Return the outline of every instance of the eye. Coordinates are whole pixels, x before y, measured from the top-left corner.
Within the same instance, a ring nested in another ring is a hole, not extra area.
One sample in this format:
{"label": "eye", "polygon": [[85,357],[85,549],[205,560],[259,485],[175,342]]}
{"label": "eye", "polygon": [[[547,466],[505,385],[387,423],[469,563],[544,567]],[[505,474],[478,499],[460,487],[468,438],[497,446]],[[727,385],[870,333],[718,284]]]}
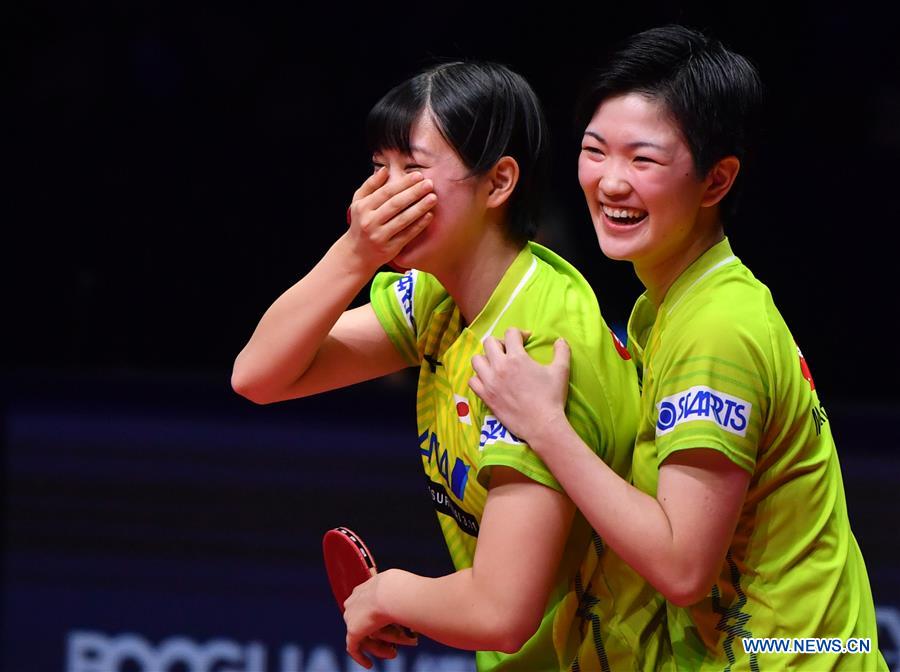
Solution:
{"label": "eye", "polygon": [[582,151],[588,153],[597,157],[601,157],[605,156],[603,152],[600,148],[594,146],[584,145],[582,147]]}
{"label": "eye", "polygon": [[372,162],[372,171],[373,173],[384,167],[384,164],[374,160]]}
{"label": "eye", "polygon": [[404,166],[404,170],[407,172],[413,171],[420,170],[424,169],[425,167],[419,164],[418,164],[411,163]]}
{"label": "eye", "polygon": [[635,162],[650,164],[658,164],[658,162],[650,157],[642,156],[636,156],[634,159]]}

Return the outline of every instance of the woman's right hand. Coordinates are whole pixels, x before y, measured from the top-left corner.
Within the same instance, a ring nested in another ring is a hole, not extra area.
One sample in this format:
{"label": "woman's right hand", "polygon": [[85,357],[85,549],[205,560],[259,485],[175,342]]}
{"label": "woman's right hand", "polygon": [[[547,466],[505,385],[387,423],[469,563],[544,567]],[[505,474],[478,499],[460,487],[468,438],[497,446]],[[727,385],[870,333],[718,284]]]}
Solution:
{"label": "woman's right hand", "polygon": [[388,182],[388,168],[381,167],[355,192],[349,211],[350,228],[345,235],[353,255],[368,269],[372,272],[398,255],[405,245],[422,232],[434,217],[431,211],[437,201],[432,181],[419,172],[411,172],[392,182]]}
{"label": "woman's right hand", "polygon": [[475,375],[469,380],[469,387],[480,397],[507,429],[526,442],[543,459],[547,461],[545,450],[556,448],[557,443],[537,440],[541,433],[550,430],[553,434],[560,423],[567,423],[565,410],[567,401],[571,354],[568,344],[561,338],[555,341],[553,359],[549,365],[539,364],[524,348],[525,335],[518,329],[511,328],[506,330],[503,342],[490,336],[484,340],[484,355],[475,355],[471,361]]}

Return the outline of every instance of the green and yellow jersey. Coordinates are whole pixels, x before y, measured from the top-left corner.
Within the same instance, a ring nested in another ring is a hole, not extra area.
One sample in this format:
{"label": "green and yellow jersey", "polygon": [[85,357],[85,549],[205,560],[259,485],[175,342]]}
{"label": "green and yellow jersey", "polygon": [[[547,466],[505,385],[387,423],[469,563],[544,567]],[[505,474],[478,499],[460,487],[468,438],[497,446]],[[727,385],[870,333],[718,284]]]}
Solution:
{"label": "green and yellow jersey", "polygon": [[[659,466],[676,451],[697,448],[717,450],[752,476],[736,530],[717,581],[706,598],[689,608],[668,607],[668,626],[678,670],[848,669],[887,670],[878,650],[874,605],[863,559],[850,528],[840,468],[827,414],[818,397],[810,371],[768,291],[734,255],[725,239],[697,259],[674,283],[657,310],[645,295],[638,299],[629,322],[629,345],[642,379],[641,418],[634,452],[633,483],[644,492],[656,495]],[[742,638],[788,638],[872,638],[870,655],[746,653]]]}
{"label": "green and yellow jersey", "polygon": [[[628,354],[603,322],[592,288],[570,264],[548,250],[532,242],[522,249],[473,323],[466,326],[452,298],[432,275],[414,270],[403,275],[384,273],[374,279],[370,301],[385,331],[410,364],[420,366],[417,405],[418,441],[427,487],[456,569],[472,567],[492,466],[507,466],[550,488],[562,490],[548,469],[526,444],[507,430],[468,386],[472,356],[483,352],[483,342],[488,336],[503,337],[507,328],[514,327],[531,332],[525,347],[534,359],[545,364],[552,360],[554,341],[561,336],[567,339],[573,353],[566,415],[585,442],[622,477],[628,478],[639,403],[636,373]],[[604,545],[577,513],[539,631],[517,653],[479,652],[476,657],[479,670],[656,670],[666,650],[663,599]]]}

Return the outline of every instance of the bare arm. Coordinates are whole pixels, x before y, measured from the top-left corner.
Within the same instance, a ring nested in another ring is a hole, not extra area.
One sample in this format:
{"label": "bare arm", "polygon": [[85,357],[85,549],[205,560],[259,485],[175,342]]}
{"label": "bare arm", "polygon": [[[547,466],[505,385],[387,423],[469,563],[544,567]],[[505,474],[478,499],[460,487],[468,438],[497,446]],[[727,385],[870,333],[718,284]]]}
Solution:
{"label": "bare arm", "polygon": [[258,403],[268,403],[317,393],[387,374],[404,367],[406,363],[390,342],[369,305],[347,311],[349,304],[381,265],[392,258],[429,224],[431,216],[429,211],[435,202],[431,182],[416,172],[389,183],[387,170],[382,169],[371,176],[354,195],[351,226],[307,275],[281,295],[264,314],[249,341],[236,358],[232,376],[232,387],[240,394]]}
{"label": "bare arm", "polygon": [[674,605],[683,606],[693,604],[708,594],[718,575],[737,523],[750,475],[716,450],[700,448],[676,452],[661,466],[656,499],[629,484],[593,453],[567,422],[546,426],[546,432],[535,436],[532,444],[589,522],[615,551]]}
{"label": "bare arm", "polygon": [[717,451],[701,447],[672,454],[661,467],[656,499],[623,480],[586,445],[567,421],[564,410],[568,377],[568,348],[563,341],[557,342],[554,361],[546,367],[532,361],[522,347],[521,335],[507,333],[505,349],[495,341],[486,343],[486,356],[472,360],[477,374],[470,384],[508,429],[528,441],[532,449],[539,454],[588,521],[615,551],[670,601],[680,606],[694,603],[707,594],[719,572],[738,520],[750,475]]}
{"label": "bare arm", "polygon": [[366,664],[358,649],[368,635],[388,623],[399,623],[447,645],[472,650],[518,651],[540,624],[574,514],[574,507],[566,496],[531,480],[514,470],[503,467],[494,467],[472,567],[440,578],[421,577],[401,570],[387,570],[357,588],[346,603],[345,619],[348,627],[348,650],[355,659]]}

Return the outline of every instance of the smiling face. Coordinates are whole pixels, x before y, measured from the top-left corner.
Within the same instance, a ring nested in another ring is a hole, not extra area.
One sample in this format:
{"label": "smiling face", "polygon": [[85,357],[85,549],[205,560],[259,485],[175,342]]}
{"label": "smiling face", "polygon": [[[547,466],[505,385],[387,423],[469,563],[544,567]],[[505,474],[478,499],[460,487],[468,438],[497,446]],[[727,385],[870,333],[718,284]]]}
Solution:
{"label": "smiling face", "polygon": [[469,169],[443,137],[426,109],[417,119],[411,128],[409,138],[410,150],[409,154],[395,149],[385,149],[373,153],[373,164],[375,168],[386,166],[389,172],[388,181],[400,179],[405,173],[419,172],[432,181],[438,201],[431,211],[434,216],[427,228],[407,245],[395,259],[396,263],[405,267],[422,269],[433,273],[454,264],[459,255],[466,252],[482,232],[486,208],[486,198],[489,188],[484,178],[471,175]]}
{"label": "smiling face", "polygon": [[711,209],[722,197],[711,198],[710,186],[714,181],[712,175],[702,178],[697,177],[691,152],[678,127],[659,101],[636,92],[608,98],[598,106],[585,131],[578,166],[579,178],[602,250],[609,258],[632,261],[640,278],[649,289],[654,285],[666,286],[698,256],[722,236],[716,212]]}

